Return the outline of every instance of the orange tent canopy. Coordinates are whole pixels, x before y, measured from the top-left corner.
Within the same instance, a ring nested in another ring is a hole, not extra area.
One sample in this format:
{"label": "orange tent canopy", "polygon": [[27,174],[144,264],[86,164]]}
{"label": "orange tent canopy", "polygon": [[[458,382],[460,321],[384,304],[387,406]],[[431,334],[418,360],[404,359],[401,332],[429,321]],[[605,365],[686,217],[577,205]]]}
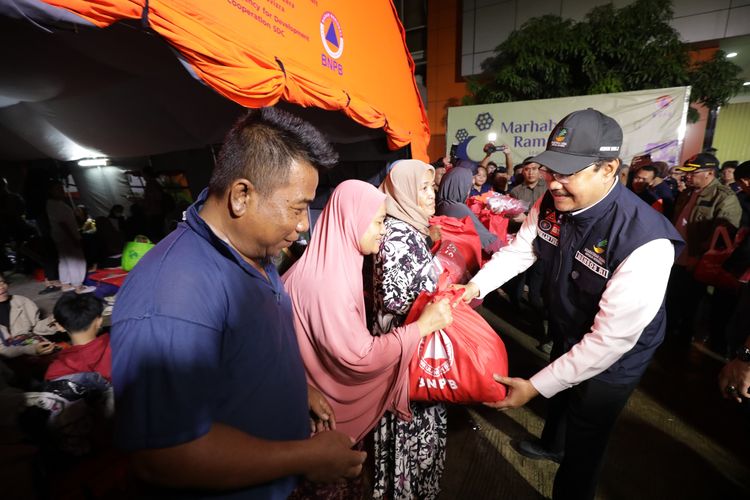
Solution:
{"label": "orange tent canopy", "polygon": [[397,149],[411,144],[412,157],[428,161],[427,148],[430,137],[428,123],[413,74],[413,63],[405,43],[403,29],[391,1],[385,0],[351,1],[293,0],[43,0],[48,4],[63,8],[102,28],[124,19],[142,19],[178,51],[200,79],[224,96],[244,106],[253,108],[273,105],[282,100],[306,107],[339,110],[358,123],[371,128],[384,128],[390,148]]}

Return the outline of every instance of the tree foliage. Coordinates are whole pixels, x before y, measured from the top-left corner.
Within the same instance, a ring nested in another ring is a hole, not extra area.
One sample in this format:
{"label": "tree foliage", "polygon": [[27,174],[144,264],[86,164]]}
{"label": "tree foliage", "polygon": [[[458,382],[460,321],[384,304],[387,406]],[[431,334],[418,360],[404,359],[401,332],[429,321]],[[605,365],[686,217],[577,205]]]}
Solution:
{"label": "tree foliage", "polygon": [[[669,23],[673,14],[670,0],[638,0],[617,10],[612,4],[594,7],[580,23],[551,14],[531,19],[496,48],[494,56],[483,63],[483,73],[468,80],[469,97],[464,98],[464,104],[502,102],[617,92],[688,85],[692,85],[691,100],[713,108],[724,104],[741,90],[742,81],[736,77],[742,69],[725,58],[720,50],[708,61],[691,64],[687,49]],[[698,116],[692,109],[691,118]]]}

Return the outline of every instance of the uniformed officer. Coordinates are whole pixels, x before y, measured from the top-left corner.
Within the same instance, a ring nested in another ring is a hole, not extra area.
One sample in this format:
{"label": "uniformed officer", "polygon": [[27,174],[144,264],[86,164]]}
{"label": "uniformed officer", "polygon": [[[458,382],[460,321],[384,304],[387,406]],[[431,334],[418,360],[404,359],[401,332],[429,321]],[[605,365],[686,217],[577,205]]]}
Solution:
{"label": "uniformed officer", "polygon": [[550,364],[529,379],[494,376],[497,381],[510,387],[507,399],[489,405],[501,409],[520,407],[539,394],[551,399],[541,441],[519,442],[517,450],[530,458],[546,458],[560,462],[553,489],[553,499],[593,499],[609,436],[616,420],[664,336],[665,322],[664,297],[671,266],[684,243],[670,222],[618,182],[622,130],[615,120],[591,108],[570,113],[553,129],[544,152],[533,158],[545,177],[549,190],[533,207],[513,243],[499,251],[465,287],[465,300],[484,296],[540,259],[544,269],[545,297],[549,312],[549,329],[554,342]]}

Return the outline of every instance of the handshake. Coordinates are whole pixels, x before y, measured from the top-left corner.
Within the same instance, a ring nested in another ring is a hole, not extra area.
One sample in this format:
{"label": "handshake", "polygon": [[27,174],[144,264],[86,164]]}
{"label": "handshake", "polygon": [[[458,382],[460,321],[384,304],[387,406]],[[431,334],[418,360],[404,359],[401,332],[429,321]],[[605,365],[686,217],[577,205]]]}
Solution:
{"label": "handshake", "polygon": [[491,154],[498,151],[502,152],[506,154],[510,152],[510,148],[506,145],[502,145],[498,146],[491,142],[489,142],[484,146],[483,151],[487,154]]}

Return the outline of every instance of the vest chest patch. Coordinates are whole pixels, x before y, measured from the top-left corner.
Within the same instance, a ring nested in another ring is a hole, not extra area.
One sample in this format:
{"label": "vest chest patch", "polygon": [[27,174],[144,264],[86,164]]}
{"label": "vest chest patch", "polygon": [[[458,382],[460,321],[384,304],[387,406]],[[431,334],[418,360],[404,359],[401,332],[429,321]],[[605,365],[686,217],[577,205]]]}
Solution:
{"label": "vest chest patch", "polygon": [[[555,246],[559,246],[559,239],[548,232],[543,230],[541,223],[538,227],[537,232],[538,236],[547,242]],[[541,222],[546,222],[545,220]]]}
{"label": "vest chest patch", "polygon": [[588,258],[599,265],[604,266],[605,262],[604,256],[589,248],[584,248],[583,251],[584,256]]}
{"label": "vest chest patch", "polygon": [[590,258],[585,255],[579,251],[576,250],[575,259],[580,262],[588,269],[592,271],[606,279],[609,277],[609,270],[603,267],[595,262]]}
{"label": "vest chest patch", "polygon": [[545,217],[538,222],[537,231],[538,236],[547,242],[555,246],[559,246],[560,224],[556,212],[548,209],[545,214]]}

